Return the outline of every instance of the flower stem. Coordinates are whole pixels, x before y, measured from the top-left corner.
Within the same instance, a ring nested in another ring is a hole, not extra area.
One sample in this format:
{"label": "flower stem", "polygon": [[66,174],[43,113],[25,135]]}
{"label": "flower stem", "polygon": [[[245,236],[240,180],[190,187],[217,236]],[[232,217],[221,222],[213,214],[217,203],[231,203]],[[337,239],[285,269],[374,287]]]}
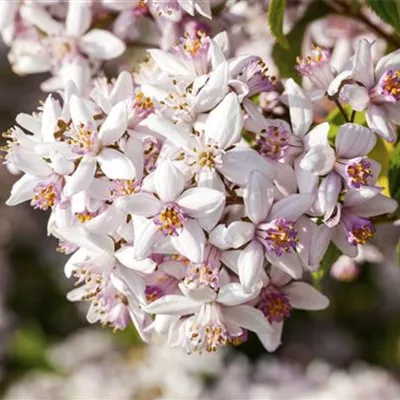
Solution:
{"label": "flower stem", "polygon": [[350,122],[350,121],[347,114],[342,105],[338,99],[334,100],[334,101],[344,118],[346,122]]}

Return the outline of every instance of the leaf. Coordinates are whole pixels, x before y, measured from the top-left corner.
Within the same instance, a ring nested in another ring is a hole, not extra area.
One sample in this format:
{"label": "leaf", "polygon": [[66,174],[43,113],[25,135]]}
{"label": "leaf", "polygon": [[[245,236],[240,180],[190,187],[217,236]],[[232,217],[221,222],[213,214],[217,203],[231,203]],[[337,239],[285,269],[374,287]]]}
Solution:
{"label": "leaf", "polygon": [[295,68],[296,62],[296,58],[301,55],[301,48],[303,41],[305,31],[310,23],[316,20],[334,12],[326,3],[320,0],[316,0],[309,5],[305,14],[296,24],[290,33],[286,36],[286,40],[290,43],[290,50],[286,49],[277,42],[274,46],[272,52],[273,59],[280,72],[280,76],[286,78],[291,77],[299,83],[300,81],[300,76]]}
{"label": "leaf", "polygon": [[328,248],[323,258],[317,271],[312,273],[312,277],[314,285],[317,289],[319,289],[323,278],[342,253],[333,243],[330,243]]}
{"label": "leaf", "polygon": [[367,0],[366,2],[368,7],[374,11],[382,20],[391,26],[395,29],[397,33],[400,33],[400,0]]}
{"label": "leaf", "polygon": [[271,0],[269,5],[268,14],[268,19],[269,25],[271,32],[275,37],[278,43],[286,49],[289,49],[290,47],[289,43],[285,36],[283,32],[283,26],[284,12],[286,5],[286,0]]}
{"label": "leaf", "polygon": [[395,147],[392,155],[389,162],[388,175],[388,181],[389,191],[391,196],[398,201],[400,201],[400,141]]}

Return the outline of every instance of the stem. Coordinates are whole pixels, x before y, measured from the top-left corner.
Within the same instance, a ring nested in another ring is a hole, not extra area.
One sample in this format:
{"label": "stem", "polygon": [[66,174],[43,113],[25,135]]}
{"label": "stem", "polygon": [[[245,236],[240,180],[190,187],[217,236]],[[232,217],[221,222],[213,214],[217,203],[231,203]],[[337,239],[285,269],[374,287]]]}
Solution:
{"label": "stem", "polygon": [[353,123],[355,119],[356,113],[356,112],[354,109],[351,114],[350,121],[351,122]]}
{"label": "stem", "polygon": [[335,103],[342,114],[346,122],[350,122],[350,121],[347,114],[342,105],[338,99],[334,100]]}

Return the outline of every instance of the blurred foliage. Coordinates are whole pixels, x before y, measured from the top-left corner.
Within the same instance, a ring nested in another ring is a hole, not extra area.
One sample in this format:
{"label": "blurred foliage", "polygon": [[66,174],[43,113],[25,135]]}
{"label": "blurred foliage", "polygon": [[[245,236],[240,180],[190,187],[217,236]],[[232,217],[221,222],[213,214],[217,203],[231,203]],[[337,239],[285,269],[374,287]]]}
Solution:
{"label": "blurred foliage", "polygon": [[366,0],[366,5],[385,22],[394,28],[397,34],[400,34],[400,0]]}
{"label": "blurred foliage", "polygon": [[288,50],[290,49],[290,45],[288,41],[283,32],[283,27],[284,13],[286,5],[286,0],[271,0],[269,5],[268,14],[268,21],[271,33],[273,34],[279,44],[284,48]]}

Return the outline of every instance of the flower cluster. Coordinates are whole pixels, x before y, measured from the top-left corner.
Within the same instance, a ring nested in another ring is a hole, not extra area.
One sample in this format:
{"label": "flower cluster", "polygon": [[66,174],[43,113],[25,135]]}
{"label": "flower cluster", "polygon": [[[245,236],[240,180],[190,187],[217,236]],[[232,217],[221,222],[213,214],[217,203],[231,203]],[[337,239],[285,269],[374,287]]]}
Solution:
{"label": "flower cluster", "polygon": [[[178,346],[188,352],[215,351],[221,346],[246,342],[249,331],[255,332],[267,350],[274,351],[280,344],[283,324],[295,309],[318,310],[328,307],[328,299],[302,278],[318,269],[331,241],[343,254],[353,258],[375,233],[374,217],[394,212],[398,202],[383,195],[378,182],[380,164],[368,156],[377,142],[376,133],[393,141],[393,126],[382,115],[396,122],[400,67],[397,52],[383,58],[373,72],[370,42],[361,41],[354,57],[340,72],[331,68],[329,51],[315,48],[311,56],[299,60],[298,70],[313,83],[313,96],[291,79],[283,83],[269,74],[261,57],[249,55],[230,57],[230,42],[225,32],[210,37],[203,29],[188,30],[168,51],[155,48],[148,50],[149,59],[132,73],[123,70],[114,81],[99,77],[84,85],[77,85],[70,72],[63,75],[61,98],[50,95],[34,115],[18,114],[16,126],[7,131],[6,164],[11,171],[25,173],[14,186],[7,204],[15,205],[28,200],[34,208],[51,211],[47,231],[59,239],[59,251],[71,255],[65,266],[65,274],[75,279],[77,287],[67,295],[70,300],[90,302],[87,320],[122,330],[132,322],[145,342],[155,333],[167,336],[170,346]],[[49,34],[37,42],[42,50],[31,55],[31,61],[46,51],[47,70],[53,71],[52,83],[58,80],[67,56],[89,68],[99,68],[97,61],[117,57],[124,49],[122,42],[110,33],[99,29],[89,30],[88,3],[70,2],[65,28],[42,7],[26,1],[18,11],[24,20]],[[350,121],[342,125],[333,140],[328,122],[314,124],[313,101],[327,94],[330,99],[349,102],[354,111],[366,110],[368,127]],[[195,10],[209,17],[208,1],[151,1],[145,4],[153,15],[175,17],[184,11],[190,14]],[[260,94],[283,92],[282,98],[289,117],[265,116],[256,101]],[[143,2],[123,2],[130,11],[144,6]],[[104,1],[107,6],[121,6],[120,2]],[[24,58],[18,55],[16,66],[24,63]]]}

